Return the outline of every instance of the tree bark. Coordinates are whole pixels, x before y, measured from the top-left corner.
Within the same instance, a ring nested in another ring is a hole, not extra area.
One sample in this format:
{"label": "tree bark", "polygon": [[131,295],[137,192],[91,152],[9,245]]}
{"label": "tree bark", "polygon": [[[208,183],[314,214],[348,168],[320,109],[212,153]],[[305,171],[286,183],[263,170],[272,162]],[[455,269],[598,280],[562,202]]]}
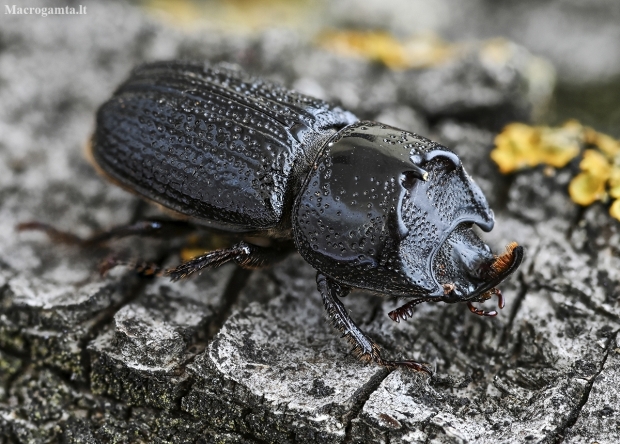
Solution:
{"label": "tree bark", "polygon": [[[328,53],[283,30],[246,38],[206,33],[182,34],[150,20],[130,6],[94,4],[87,18],[65,17],[33,21],[28,16],[14,16],[0,28],[0,437],[0,442],[94,442],[349,443],[367,442],[404,443],[619,442],[618,397],[620,359],[617,336],[619,329],[618,227],[601,204],[581,210],[566,195],[571,168],[549,177],[541,167],[504,178],[488,158],[495,131],[509,120],[523,118],[550,98],[551,89],[538,96],[531,94],[532,84],[552,84],[552,72],[533,74],[527,68],[535,58],[522,48],[507,43],[507,57],[497,66],[484,65],[476,46],[445,64],[397,73],[368,62]],[[328,99],[342,102],[354,112],[436,138],[455,150],[486,194],[496,213],[496,229],[482,236],[499,251],[512,239],[526,247],[526,262],[502,289],[509,303],[496,319],[473,317],[464,305],[422,304],[408,321],[394,324],[387,315],[397,304],[360,291],[343,299],[356,321],[378,342],[388,357],[424,360],[435,368],[435,377],[399,369],[394,371],[359,362],[325,319],[312,268],[296,254],[270,270],[249,273],[229,265],[180,283],[141,277],[119,268],[100,278],[97,265],[111,254],[176,263],[179,245],[156,239],[126,239],[95,250],[55,244],[40,232],[15,232],[17,223],[38,220],[83,236],[156,213],[136,198],[97,177],[80,153],[92,130],[94,112],[135,65],[148,60],[179,57],[235,62],[249,70],[294,84],[310,79]]]}

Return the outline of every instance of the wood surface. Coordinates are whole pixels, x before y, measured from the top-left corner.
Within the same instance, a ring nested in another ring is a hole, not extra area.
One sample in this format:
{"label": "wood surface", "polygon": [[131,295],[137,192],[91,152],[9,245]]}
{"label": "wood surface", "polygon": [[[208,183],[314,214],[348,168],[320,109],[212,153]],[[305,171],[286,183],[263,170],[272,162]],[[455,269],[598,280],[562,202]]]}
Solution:
{"label": "wood surface", "polygon": [[[602,204],[583,210],[571,202],[566,191],[571,169],[549,175],[541,168],[501,177],[488,155],[500,124],[521,118],[549,100],[550,89],[531,91],[550,79],[527,70],[533,56],[517,45],[505,60],[490,65],[473,52],[442,65],[416,71],[393,72],[372,62],[338,56],[320,49],[287,31],[272,31],[250,38],[200,32],[187,34],[149,19],[131,6],[96,4],[87,19],[67,17],[33,20],[25,16],[12,17],[0,26],[0,443],[191,442],[252,443],[406,443],[619,442],[618,391],[620,380],[618,223],[611,220]],[[465,305],[422,304],[408,322],[394,323],[386,316],[398,303],[358,292],[343,299],[353,316],[391,357],[409,357],[430,362],[436,372],[434,378],[401,369],[392,371],[357,361],[326,321],[312,270],[297,254],[270,270],[248,272],[227,266],[180,283],[140,277],[119,267],[103,278],[97,272],[100,262],[111,254],[178,263],[179,242],[144,238],[112,242],[100,250],[57,245],[40,232],[15,232],[16,223],[39,220],[84,236],[158,212],[97,176],[81,154],[93,127],[94,111],[139,62],[174,58],[236,62],[251,71],[339,102],[363,118],[380,120],[439,140],[456,151],[488,197],[496,215],[496,229],[482,237],[499,252],[512,239],[526,247],[526,260],[517,274],[501,287],[508,304],[496,319],[474,317]]]}

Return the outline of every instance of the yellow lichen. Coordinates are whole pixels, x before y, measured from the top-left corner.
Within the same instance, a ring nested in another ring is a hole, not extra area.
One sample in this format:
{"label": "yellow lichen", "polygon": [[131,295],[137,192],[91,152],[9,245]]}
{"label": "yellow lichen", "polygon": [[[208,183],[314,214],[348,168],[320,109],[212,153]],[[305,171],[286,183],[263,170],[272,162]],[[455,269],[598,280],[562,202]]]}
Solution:
{"label": "yellow lichen", "polygon": [[319,42],[325,49],[347,56],[358,57],[380,62],[392,69],[403,69],[420,68],[439,64],[451,57],[455,50],[456,46],[448,43],[432,35],[416,36],[403,41],[398,40],[393,35],[383,31],[361,31],[350,30],[346,31],[332,31],[323,33],[319,38]]}
{"label": "yellow lichen", "polygon": [[138,0],[137,3],[143,7],[145,11],[170,25],[177,26],[185,30],[193,28],[203,28],[227,31],[237,34],[245,34],[275,28],[291,28],[303,32],[313,32],[324,14],[324,8],[313,0],[161,0]]}
{"label": "yellow lichen", "polygon": [[620,141],[616,140],[609,136],[605,134],[600,133],[596,131],[591,128],[585,128],[585,143],[588,145],[592,145],[596,147],[610,158],[613,158],[620,155]]}
{"label": "yellow lichen", "polygon": [[507,126],[495,139],[496,148],[491,152],[491,157],[498,165],[501,172],[505,174],[524,168],[544,164],[559,168],[563,167],[579,154],[583,138],[583,131],[581,125],[574,121],[570,121],[560,128],[535,127],[519,123],[514,123]]}
{"label": "yellow lichen", "polygon": [[324,34],[321,38],[321,42],[323,46],[333,51],[344,55],[362,57],[382,62],[389,67],[396,68],[403,68],[406,64],[406,59],[405,52],[399,41],[387,32],[377,31],[342,31],[340,32],[329,32]]}
{"label": "yellow lichen", "polygon": [[610,197],[613,201],[609,210],[611,216],[620,220],[620,141],[582,125],[575,121],[569,121],[559,128],[541,127],[534,127],[519,123],[510,124],[495,138],[496,147],[491,153],[492,159],[496,162],[503,173],[509,173],[522,168],[546,165],[545,170],[546,175],[550,167],[561,168],[583,151],[582,159],[579,165],[581,171],[571,181],[568,188],[569,195],[574,202],[585,207],[599,201],[607,202]]}
{"label": "yellow lichen", "polygon": [[598,200],[602,200],[606,195],[606,185],[611,173],[611,168],[606,157],[598,151],[589,149],[585,151],[580,166],[582,172],[572,179],[569,185],[569,193],[572,200],[581,205],[586,206],[591,204]]}
{"label": "yellow lichen", "polygon": [[615,165],[611,169],[610,175],[608,180],[609,190],[609,194],[612,198],[616,199],[620,198],[620,167]]}
{"label": "yellow lichen", "polygon": [[620,220],[620,200],[615,200],[610,207],[609,212],[611,216],[618,220]]}
{"label": "yellow lichen", "polygon": [[209,251],[202,248],[193,248],[187,247],[189,248],[183,248],[180,253],[181,260],[184,262],[188,261],[194,258],[202,255],[207,253]]}
{"label": "yellow lichen", "polygon": [[219,249],[231,247],[231,241],[227,237],[218,235],[212,233],[208,236],[195,234],[188,236],[186,240],[186,246],[182,248],[179,254],[183,262],[185,262],[196,257]]}
{"label": "yellow lichen", "polygon": [[[614,154],[614,138],[598,133],[587,127],[585,142],[597,149],[585,149],[580,165],[581,173],[571,180],[569,187],[569,195],[574,202],[584,206],[590,205],[597,201],[606,201],[609,197],[616,199],[620,197],[620,168],[618,164],[618,154]],[[615,200],[610,209],[610,214],[620,221],[620,208]]]}

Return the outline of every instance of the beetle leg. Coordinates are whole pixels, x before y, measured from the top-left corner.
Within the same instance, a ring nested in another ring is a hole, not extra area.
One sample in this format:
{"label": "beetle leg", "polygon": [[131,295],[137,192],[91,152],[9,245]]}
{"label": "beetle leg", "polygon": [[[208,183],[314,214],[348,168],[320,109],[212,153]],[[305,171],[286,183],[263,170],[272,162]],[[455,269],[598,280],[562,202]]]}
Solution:
{"label": "beetle leg", "polygon": [[233,261],[244,268],[253,269],[268,266],[283,259],[291,250],[287,248],[269,247],[262,247],[242,241],[230,248],[215,250],[191,259],[175,268],[167,270],[164,273],[170,277],[172,281],[178,281],[204,269],[218,267],[228,262]]}
{"label": "beetle leg", "polygon": [[432,375],[429,365],[410,360],[394,361],[386,360],[382,358],[378,345],[362,332],[353,321],[339,298],[344,296],[350,292],[350,288],[343,287],[333,280],[318,272],[317,275],[317,287],[322,297],[324,305],[333,325],[342,332],[342,337],[346,337],[354,346],[353,351],[357,353],[362,360],[372,360],[380,365],[390,368],[399,367],[406,367],[418,371],[425,372]]}
{"label": "beetle leg", "polygon": [[285,247],[261,247],[241,241],[230,248],[215,250],[193,258],[174,268],[164,269],[154,263],[142,261],[128,261],[120,260],[112,256],[106,259],[100,266],[100,273],[104,275],[115,266],[125,266],[143,275],[150,276],[169,276],[172,281],[177,281],[208,268],[215,268],[232,261],[244,268],[253,269],[267,266],[283,259],[291,250]]}
{"label": "beetle leg", "polygon": [[128,224],[117,226],[105,231],[86,238],[82,238],[72,233],[59,230],[48,224],[35,221],[18,224],[16,228],[19,231],[35,230],[44,232],[54,241],[61,243],[86,247],[98,245],[111,240],[135,235],[140,236],[158,236],[163,237],[184,235],[195,230],[195,226],[186,221],[178,220],[151,219],[149,220],[143,220]]}

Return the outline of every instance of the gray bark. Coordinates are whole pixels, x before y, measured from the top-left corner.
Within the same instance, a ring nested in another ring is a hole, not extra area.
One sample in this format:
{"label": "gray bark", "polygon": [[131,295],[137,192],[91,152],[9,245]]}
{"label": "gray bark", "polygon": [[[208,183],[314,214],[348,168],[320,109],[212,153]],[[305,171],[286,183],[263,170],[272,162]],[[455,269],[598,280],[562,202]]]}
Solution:
{"label": "gray bark", "polygon": [[[94,4],[88,17],[56,17],[47,20],[18,15],[1,23],[0,41],[0,442],[220,442],[225,443],[288,442],[481,443],[539,442],[612,443],[620,441],[618,395],[620,356],[618,225],[600,204],[581,211],[567,196],[568,170],[549,177],[539,168],[508,178],[500,175],[488,157],[497,125],[515,118],[526,118],[532,107],[542,107],[551,95],[552,73],[529,70],[535,59],[524,49],[514,45],[503,64],[485,64],[473,47],[467,55],[435,68],[395,73],[360,60],[344,58],[322,51],[286,31],[270,31],[252,39],[205,33],[185,35],[149,20],[129,6]],[[527,247],[526,260],[516,276],[501,286],[509,305],[495,319],[473,317],[464,305],[421,305],[411,320],[396,325],[386,315],[396,304],[358,291],[344,300],[352,315],[389,356],[416,358],[433,364],[435,378],[400,369],[392,371],[357,361],[325,320],[312,269],[296,254],[270,270],[250,273],[228,266],[179,283],[141,278],[120,268],[101,278],[97,265],[112,252],[173,263],[178,260],[165,240],[133,239],[111,243],[109,249],[89,250],[55,244],[40,232],[15,233],[15,224],[35,219],[84,235],[154,213],[136,198],[97,177],[80,153],[92,130],[94,110],[138,62],[176,57],[235,62],[248,69],[340,102],[358,114],[429,135],[452,147],[484,190],[497,214],[496,229],[483,237],[499,250],[512,239]]]}

